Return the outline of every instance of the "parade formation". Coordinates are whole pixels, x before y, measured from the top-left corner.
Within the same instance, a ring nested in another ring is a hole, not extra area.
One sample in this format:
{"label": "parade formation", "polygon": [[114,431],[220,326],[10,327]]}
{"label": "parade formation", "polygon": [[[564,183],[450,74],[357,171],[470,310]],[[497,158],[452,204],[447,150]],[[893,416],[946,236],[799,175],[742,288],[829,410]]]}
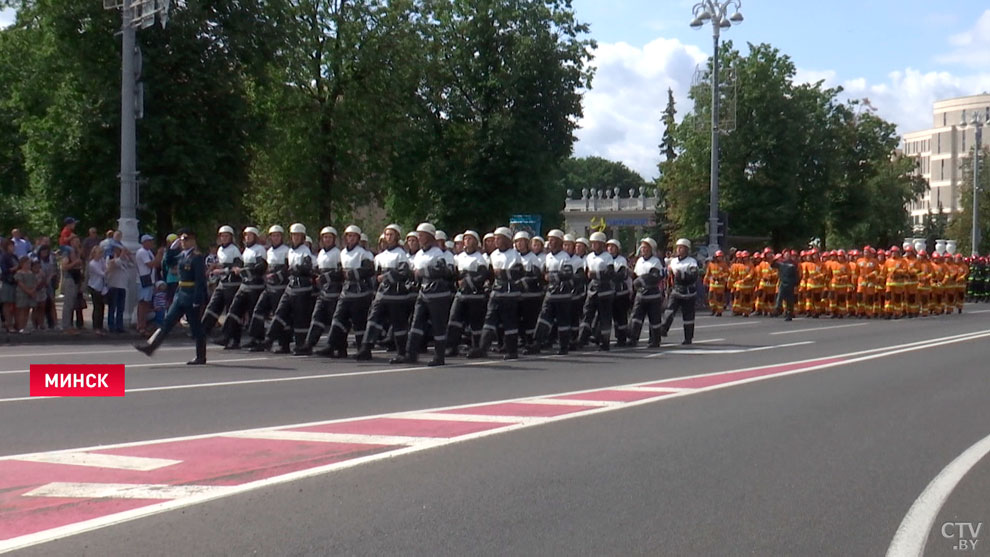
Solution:
{"label": "parade formation", "polygon": [[909,243],[886,250],[866,246],[861,250],[748,251],[717,252],[703,267],[691,255],[691,241],[679,238],[670,257],[664,258],[654,238],[643,238],[628,260],[619,241],[599,231],[581,239],[554,228],[544,238],[501,226],[483,236],[470,229],[450,239],[428,222],[403,236],[402,227],[390,223],[381,234],[374,254],[359,226],[348,225],[339,246],[337,229],[329,225],[320,230],[317,252],[303,224],[290,225],[288,245],[281,225],[270,226],[265,247],[259,229],[247,226],[238,246],[232,226],[221,226],[215,254],[207,264],[188,229],[168,248],[166,263],[179,266],[179,301],[169,311],[164,327],[137,348],[150,356],[184,315],[197,342],[196,358],[189,364],[205,364],[205,341],[220,322],[223,326],[213,340],[225,348],[346,358],[352,333],[357,360],[372,360],[372,349],[380,346],[394,352],[391,364],[416,363],[432,343],[430,366],[445,365],[447,357],[485,358],[494,345],[507,361],[554,347],[560,356],[593,345],[603,352],[614,346],[636,346],[648,320],[648,347],[657,348],[679,312],[683,323],[683,344],[692,344],[698,290],[707,291],[707,305],[712,315],[760,316],[900,319],[962,312],[964,300],[985,301],[990,290],[987,260],[917,250]]}

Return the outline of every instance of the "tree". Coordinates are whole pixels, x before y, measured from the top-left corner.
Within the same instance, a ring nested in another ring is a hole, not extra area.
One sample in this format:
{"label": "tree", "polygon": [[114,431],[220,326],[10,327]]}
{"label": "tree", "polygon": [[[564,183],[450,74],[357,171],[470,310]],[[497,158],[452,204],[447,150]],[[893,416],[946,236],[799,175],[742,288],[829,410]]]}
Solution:
{"label": "tree", "polygon": [[609,160],[595,156],[579,158],[571,158],[564,160],[561,166],[561,184],[565,190],[572,190],[576,196],[584,189],[595,190],[611,190],[617,186],[620,190],[620,197],[627,198],[632,196],[632,191],[639,192],[639,188],[648,186],[647,181],[643,179],[641,175],[627,167],[624,163]]}
{"label": "tree", "polygon": [[[975,146],[970,151],[969,157],[963,160],[960,182],[960,205],[962,210],[951,217],[944,238],[953,239],[957,241],[957,253],[970,254],[972,245],[971,238],[972,234],[973,196],[973,167],[972,158],[975,151]],[[978,233],[980,237],[980,253],[990,252],[990,148],[984,146],[981,151],[980,160],[978,200],[979,217],[978,222]]]}
{"label": "tree", "polygon": [[668,87],[668,100],[662,116],[662,122],[664,126],[664,130],[660,146],[660,150],[664,157],[664,161],[660,162],[660,171],[663,172],[664,168],[664,163],[670,164],[677,158],[677,144],[674,136],[674,132],[676,125],[676,113],[675,102],[672,89]]}

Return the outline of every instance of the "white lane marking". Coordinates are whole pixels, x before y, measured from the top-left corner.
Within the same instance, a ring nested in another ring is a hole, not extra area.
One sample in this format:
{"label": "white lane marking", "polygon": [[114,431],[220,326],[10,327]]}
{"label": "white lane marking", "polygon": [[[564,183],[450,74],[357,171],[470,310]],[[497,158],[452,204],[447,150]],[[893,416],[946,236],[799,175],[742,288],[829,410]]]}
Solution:
{"label": "white lane marking", "polygon": [[311,442],[379,445],[406,445],[436,442],[438,438],[358,434],[302,431],[295,431],[280,429],[276,430],[242,432],[224,435],[222,437],[232,437],[250,439],[261,439]]}
{"label": "white lane marking", "polygon": [[32,497],[75,498],[84,499],[164,499],[173,500],[200,495],[223,496],[229,491],[230,487],[201,485],[132,484],[97,483],[52,482],[27,493],[23,496]]}
{"label": "white lane marking", "polygon": [[861,323],[844,324],[840,325],[817,327],[793,330],[771,332],[770,335],[778,335],[795,334],[800,333],[843,328],[864,326],[870,324],[866,322],[859,322]]}
{"label": "white lane marking", "polygon": [[976,310],[974,311],[966,311],[965,313],[977,314],[986,313],[990,312],[990,310]]}
{"label": "white lane marking", "polygon": [[767,350],[790,347],[810,344],[814,344],[816,341],[802,341],[792,343],[737,349],[709,349],[705,350],[687,349],[676,349],[665,352],[648,355],[647,358],[661,356],[665,354],[674,355],[693,355],[716,354],[734,354],[747,353]]}
{"label": "white lane marking", "polygon": [[[0,553],[17,549],[167,511],[174,510],[231,495],[311,477],[376,461],[425,450],[437,446],[423,444],[375,454],[264,479],[228,488],[223,492],[204,493],[177,500],[169,501],[64,526],[0,542]],[[699,389],[627,403],[616,407],[589,408],[581,412],[546,418],[526,418],[512,417],[506,426],[461,436],[445,441],[444,445],[463,442],[548,422],[575,418],[715,390],[727,388],[747,383],[813,371],[942,345],[968,341],[990,336],[990,331],[981,334],[967,337],[945,337],[914,346],[856,358],[833,361],[787,372],[779,373],[719,384]],[[508,420],[491,416],[439,413],[443,410],[475,406],[479,403],[435,409],[424,412],[412,412],[359,417],[333,421],[290,425],[282,428],[292,428],[378,417],[491,422]],[[101,447],[108,448],[154,444],[175,441],[215,437],[237,432],[227,432],[149,441],[125,443]],[[766,365],[693,376],[720,375],[770,367]],[[823,358],[781,363],[787,365],[822,360]],[[658,381],[652,380],[628,386],[642,386]],[[90,449],[70,449],[56,452],[61,453]],[[499,403],[524,401],[524,399],[510,399]],[[561,393],[547,396],[558,396],[575,393]],[[588,392],[602,389],[596,388],[578,392]],[[0,457],[1,461],[17,457]],[[848,355],[837,355],[833,358],[841,358]]]}
{"label": "white lane marking", "polygon": [[167,459],[103,454],[82,452],[75,453],[55,454],[47,454],[43,453],[24,457],[17,460],[44,463],[105,468],[138,471],[150,471],[180,463],[181,461]]}
{"label": "white lane marking", "polygon": [[[51,358],[72,355],[89,355],[100,356],[104,354],[129,353],[137,355],[140,354],[132,347],[127,349],[111,350],[103,350],[98,348],[98,343],[95,350],[82,351],[56,352],[42,353],[0,354],[0,358],[28,357],[39,358]],[[162,347],[157,349],[157,352],[174,351],[190,351],[195,347],[191,345],[182,347]],[[208,351],[217,351],[223,349],[218,346],[214,347],[208,347]]]}
{"label": "white lane marking", "polygon": [[970,447],[944,468],[929,484],[909,509],[894,536],[886,554],[889,557],[910,557],[923,555],[929,534],[940,510],[952,492],[968,472],[990,452],[990,434]]}
{"label": "white lane marking", "polygon": [[[136,368],[147,368],[171,366],[186,365],[183,360],[178,362],[155,362],[136,364],[125,364],[125,369]],[[252,357],[216,360],[209,360],[208,365],[224,363],[253,361],[273,359],[273,356],[264,356],[262,357]],[[22,369],[18,370],[14,370],[0,371],[0,375],[17,374],[24,374],[29,373],[29,369]]]}
{"label": "white lane marking", "polygon": [[521,402],[529,404],[557,405],[568,406],[581,406],[596,407],[617,406],[622,404],[622,401],[598,401],[588,400],[549,398],[536,398],[532,399],[527,399]]}
{"label": "white lane marking", "polygon": [[620,390],[651,392],[664,393],[689,391],[694,389],[682,388],[678,388],[656,387],[634,386],[636,387],[625,387]]}

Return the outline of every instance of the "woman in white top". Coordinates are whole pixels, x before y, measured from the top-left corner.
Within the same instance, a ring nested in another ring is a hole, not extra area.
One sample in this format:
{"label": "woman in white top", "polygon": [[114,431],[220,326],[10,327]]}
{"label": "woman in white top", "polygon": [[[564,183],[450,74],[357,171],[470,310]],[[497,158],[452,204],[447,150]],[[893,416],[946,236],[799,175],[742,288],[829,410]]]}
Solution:
{"label": "woman in white top", "polygon": [[108,291],[106,298],[108,308],[107,321],[107,330],[112,333],[124,333],[123,317],[126,300],[126,290],[131,279],[131,272],[135,267],[132,255],[117,241],[110,244],[112,250],[107,261],[105,280]]}
{"label": "woman in white top", "polygon": [[104,257],[104,249],[98,245],[91,248],[89,260],[87,266],[87,288],[93,304],[92,323],[93,329],[98,333],[103,334],[105,296],[108,292],[106,281],[107,261]]}

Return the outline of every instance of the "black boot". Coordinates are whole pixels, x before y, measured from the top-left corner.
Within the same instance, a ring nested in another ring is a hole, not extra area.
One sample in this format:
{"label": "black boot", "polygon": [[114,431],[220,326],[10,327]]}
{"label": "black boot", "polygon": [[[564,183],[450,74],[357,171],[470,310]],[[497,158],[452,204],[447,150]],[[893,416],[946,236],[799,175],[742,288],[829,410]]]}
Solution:
{"label": "black boot", "polygon": [[519,337],[516,333],[512,335],[505,335],[505,354],[503,358],[505,360],[511,360],[518,359],[518,343]]}
{"label": "black boot", "polygon": [[599,351],[610,351],[610,334],[606,333],[602,333],[599,337]]}
{"label": "black boot", "polygon": [[249,352],[264,352],[270,350],[273,344],[271,340],[266,339],[262,341],[257,342],[253,341],[246,347]]}
{"label": "black boot", "polygon": [[332,357],[334,352],[333,346],[327,346],[313,353],[320,356],[328,357]]}
{"label": "black boot", "polygon": [[414,364],[418,363],[418,353],[422,340],[422,335],[410,332],[407,336],[406,341],[406,345],[403,347],[400,342],[397,342],[397,355],[389,361],[393,364]]}
{"label": "black boot", "polygon": [[206,338],[204,337],[196,340],[196,355],[195,359],[187,362],[187,365],[206,365]]}
{"label": "black boot", "polygon": [[246,344],[241,347],[249,351],[254,351],[255,348],[264,344],[264,340],[255,338],[252,337],[250,341]]}
{"label": "black boot", "polygon": [[435,340],[434,342],[435,354],[432,360],[426,365],[433,367],[445,365],[446,340]]}
{"label": "black boot", "polygon": [[371,344],[365,342],[361,347],[357,353],[355,357],[355,361],[368,361],[372,360],[371,348]]}
{"label": "black boot", "polygon": [[617,338],[616,347],[624,347],[628,345],[627,338],[627,330],[618,329],[616,333],[616,340]]}
{"label": "black boot", "polygon": [[480,359],[488,357],[487,351],[493,341],[495,334],[491,329],[483,329],[478,345],[472,348],[467,357],[469,359]]}
{"label": "black boot", "polygon": [[164,340],[165,336],[163,329],[160,328],[156,330],[146,343],[138,344],[133,345],[135,348],[149,357],[151,357],[155,350],[161,345]]}
{"label": "black boot", "polygon": [[569,353],[570,331],[558,331],[558,337],[559,345],[557,355],[566,355]]}
{"label": "black boot", "polygon": [[541,353],[541,350],[539,341],[535,341],[524,348],[523,353],[525,355],[537,355]]}
{"label": "black boot", "polygon": [[692,344],[693,337],[695,326],[695,324],[691,323],[693,324],[688,324],[683,326],[685,338],[682,344],[688,345]]}
{"label": "black boot", "polygon": [[308,344],[306,334],[304,333],[298,333],[294,335],[294,344],[293,355],[300,356],[307,356],[312,354],[312,347]]}

